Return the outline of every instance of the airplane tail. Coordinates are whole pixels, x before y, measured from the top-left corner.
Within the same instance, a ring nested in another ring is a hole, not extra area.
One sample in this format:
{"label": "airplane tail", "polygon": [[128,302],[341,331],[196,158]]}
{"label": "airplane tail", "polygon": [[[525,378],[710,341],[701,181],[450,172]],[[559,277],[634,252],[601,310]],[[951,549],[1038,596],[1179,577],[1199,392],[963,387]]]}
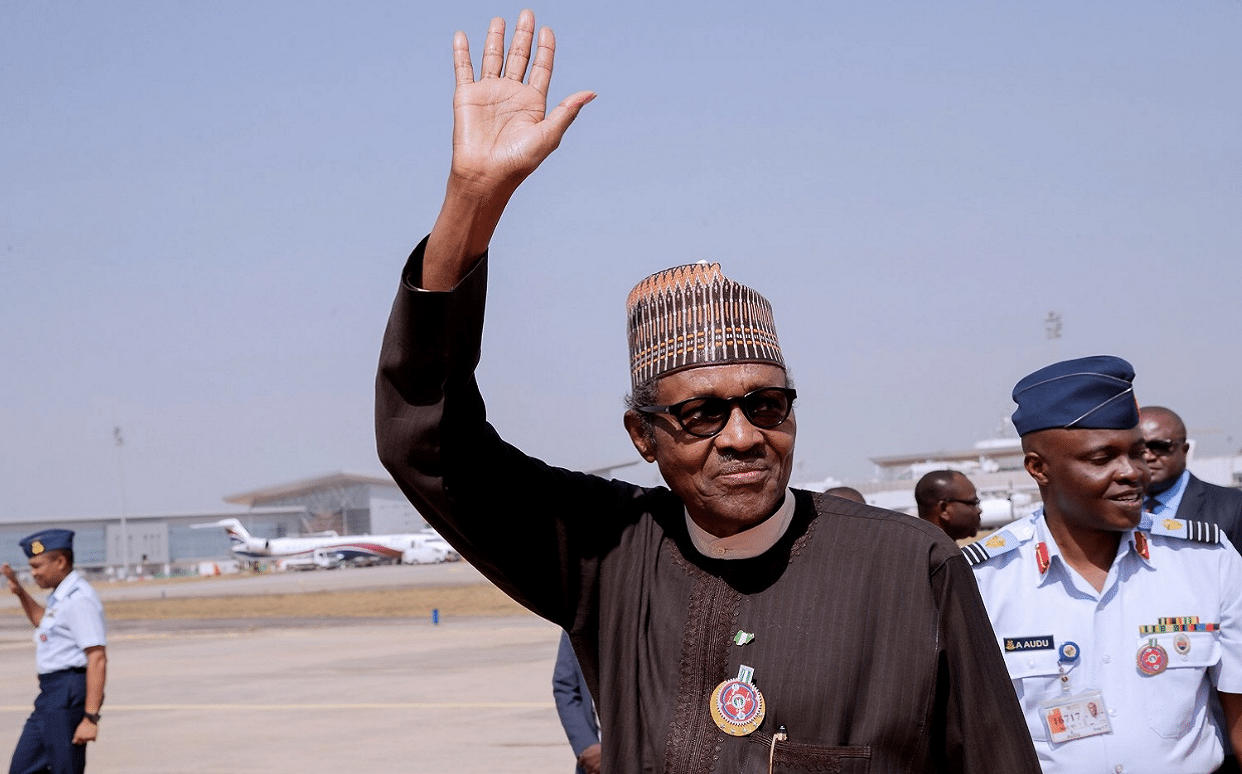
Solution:
{"label": "airplane tail", "polygon": [[252,541],[252,537],[237,518],[227,518],[216,522],[201,524],[194,524],[191,528],[206,528],[223,527],[227,534],[233,547],[244,547],[250,545]]}

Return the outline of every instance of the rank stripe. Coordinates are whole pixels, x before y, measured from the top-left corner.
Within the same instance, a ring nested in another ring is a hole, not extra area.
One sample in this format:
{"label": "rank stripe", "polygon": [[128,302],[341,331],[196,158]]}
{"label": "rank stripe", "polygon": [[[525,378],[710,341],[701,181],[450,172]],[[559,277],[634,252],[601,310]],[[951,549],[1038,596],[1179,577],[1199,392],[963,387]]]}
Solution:
{"label": "rank stripe", "polygon": [[1201,521],[1191,520],[1186,522],[1188,533],[1191,539],[1203,542],[1212,543],[1219,542],[1219,526],[1215,524]]}
{"label": "rank stripe", "polygon": [[1213,523],[1196,520],[1165,519],[1152,522],[1148,530],[1153,534],[1211,544],[1221,542],[1221,533],[1220,526]]}
{"label": "rank stripe", "polygon": [[989,558],[988,552],[978,541],[961,547],[961,551],[966,558],[969,564],[974,565],[982,562]]}

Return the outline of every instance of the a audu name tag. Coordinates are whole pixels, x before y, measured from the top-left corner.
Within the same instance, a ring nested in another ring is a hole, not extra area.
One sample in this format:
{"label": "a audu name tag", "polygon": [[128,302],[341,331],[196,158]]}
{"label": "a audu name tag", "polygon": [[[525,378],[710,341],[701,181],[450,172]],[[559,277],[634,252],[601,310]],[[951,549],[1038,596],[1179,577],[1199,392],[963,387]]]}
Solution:
{"label": "a audu name tag", "polygon": [[1111,733],[1111,725],[1108,719],[1108,714],[1101,692],[1093,689],[1064,699],[1045,702],[1040,705],[1041,716],[1051,743],[1061,743],[1076,739],[1097,735]]}
{"label": "a audu name tag", "polygon": [[1004,639],[1004,650],[1009,652],[1050,649],[1053,649],[1055,645],[1054,637],[1051,635],[1039,636],[1013,637]]}

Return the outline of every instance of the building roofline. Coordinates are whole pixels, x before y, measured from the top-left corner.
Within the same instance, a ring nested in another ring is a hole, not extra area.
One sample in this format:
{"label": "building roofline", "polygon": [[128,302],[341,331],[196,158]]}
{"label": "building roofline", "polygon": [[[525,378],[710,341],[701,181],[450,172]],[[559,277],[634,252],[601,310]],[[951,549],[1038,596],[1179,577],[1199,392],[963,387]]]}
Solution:
{"label": "building roofline", "polygon": [[[192,518],[199,519],[214,519],[240,517],[255,515],[305,514],[306,510],[305,506],[276,506],[247,509],[190,510],[174,512],[159,512],[135,514],[126,513],[125,518],[126,522]],[[13,524],[60,524],[117,521],[122,517],[117,513],[72,516],[58,515],[0,521],[0,527]]]}
{"label": "building roofline", "polygon": [[330,487],[355,484],[369,484],[391,486],[397,486],[391,477],[344,471],[339,471],[231,495],[222,498],[225,502],[252,507],[255,502],[293,496]]}

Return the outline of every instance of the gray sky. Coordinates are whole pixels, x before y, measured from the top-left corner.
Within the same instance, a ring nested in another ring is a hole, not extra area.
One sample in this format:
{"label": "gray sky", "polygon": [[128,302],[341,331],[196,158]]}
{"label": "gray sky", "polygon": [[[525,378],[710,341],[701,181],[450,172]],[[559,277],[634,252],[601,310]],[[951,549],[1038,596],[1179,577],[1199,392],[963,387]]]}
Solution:
{"label": "gray sky", "polygon": [[[619,421],[627,384],[623,303],[629,288],[650,271],[706,258],[769,296],[800,394],[797,481],[871,474],[870,456],[966,446],[996,433],[1016,379],[1053,359],[1110,352],[1135,363],[1138,400],[1179,409],[1207,455],[1242,447],[1239,338],[1242,148],[1240,2],[1220,0],[1086,3],[868,2],[713,3],[708,11],[643,0],[607,12],[595,4],[554,0],[534,9],[559,35],[553,99],[583,88],[598,91],[558,151],[518,194],[494,240],[482,383],[492,419],[508,439],[553,463],[584,469],[636,459]],[[112,427],[122,426],[125,500],[130,514],[219,507],[223,495],[342,469],[378,473],[372,433],[373,371],[383,326],[405,254],[432,226],[450,158],[452,32],[464,28],[478,48],[490,16],[520,10],[476,2],[6,3],[0,6],[0,312],[1,520],[116,513],[121,495]],[[1045,338],[1044,318],[1055,309],[1065,321],[1060,341]],[[620,471],[646,483],[654,472],[646,466]]]}

